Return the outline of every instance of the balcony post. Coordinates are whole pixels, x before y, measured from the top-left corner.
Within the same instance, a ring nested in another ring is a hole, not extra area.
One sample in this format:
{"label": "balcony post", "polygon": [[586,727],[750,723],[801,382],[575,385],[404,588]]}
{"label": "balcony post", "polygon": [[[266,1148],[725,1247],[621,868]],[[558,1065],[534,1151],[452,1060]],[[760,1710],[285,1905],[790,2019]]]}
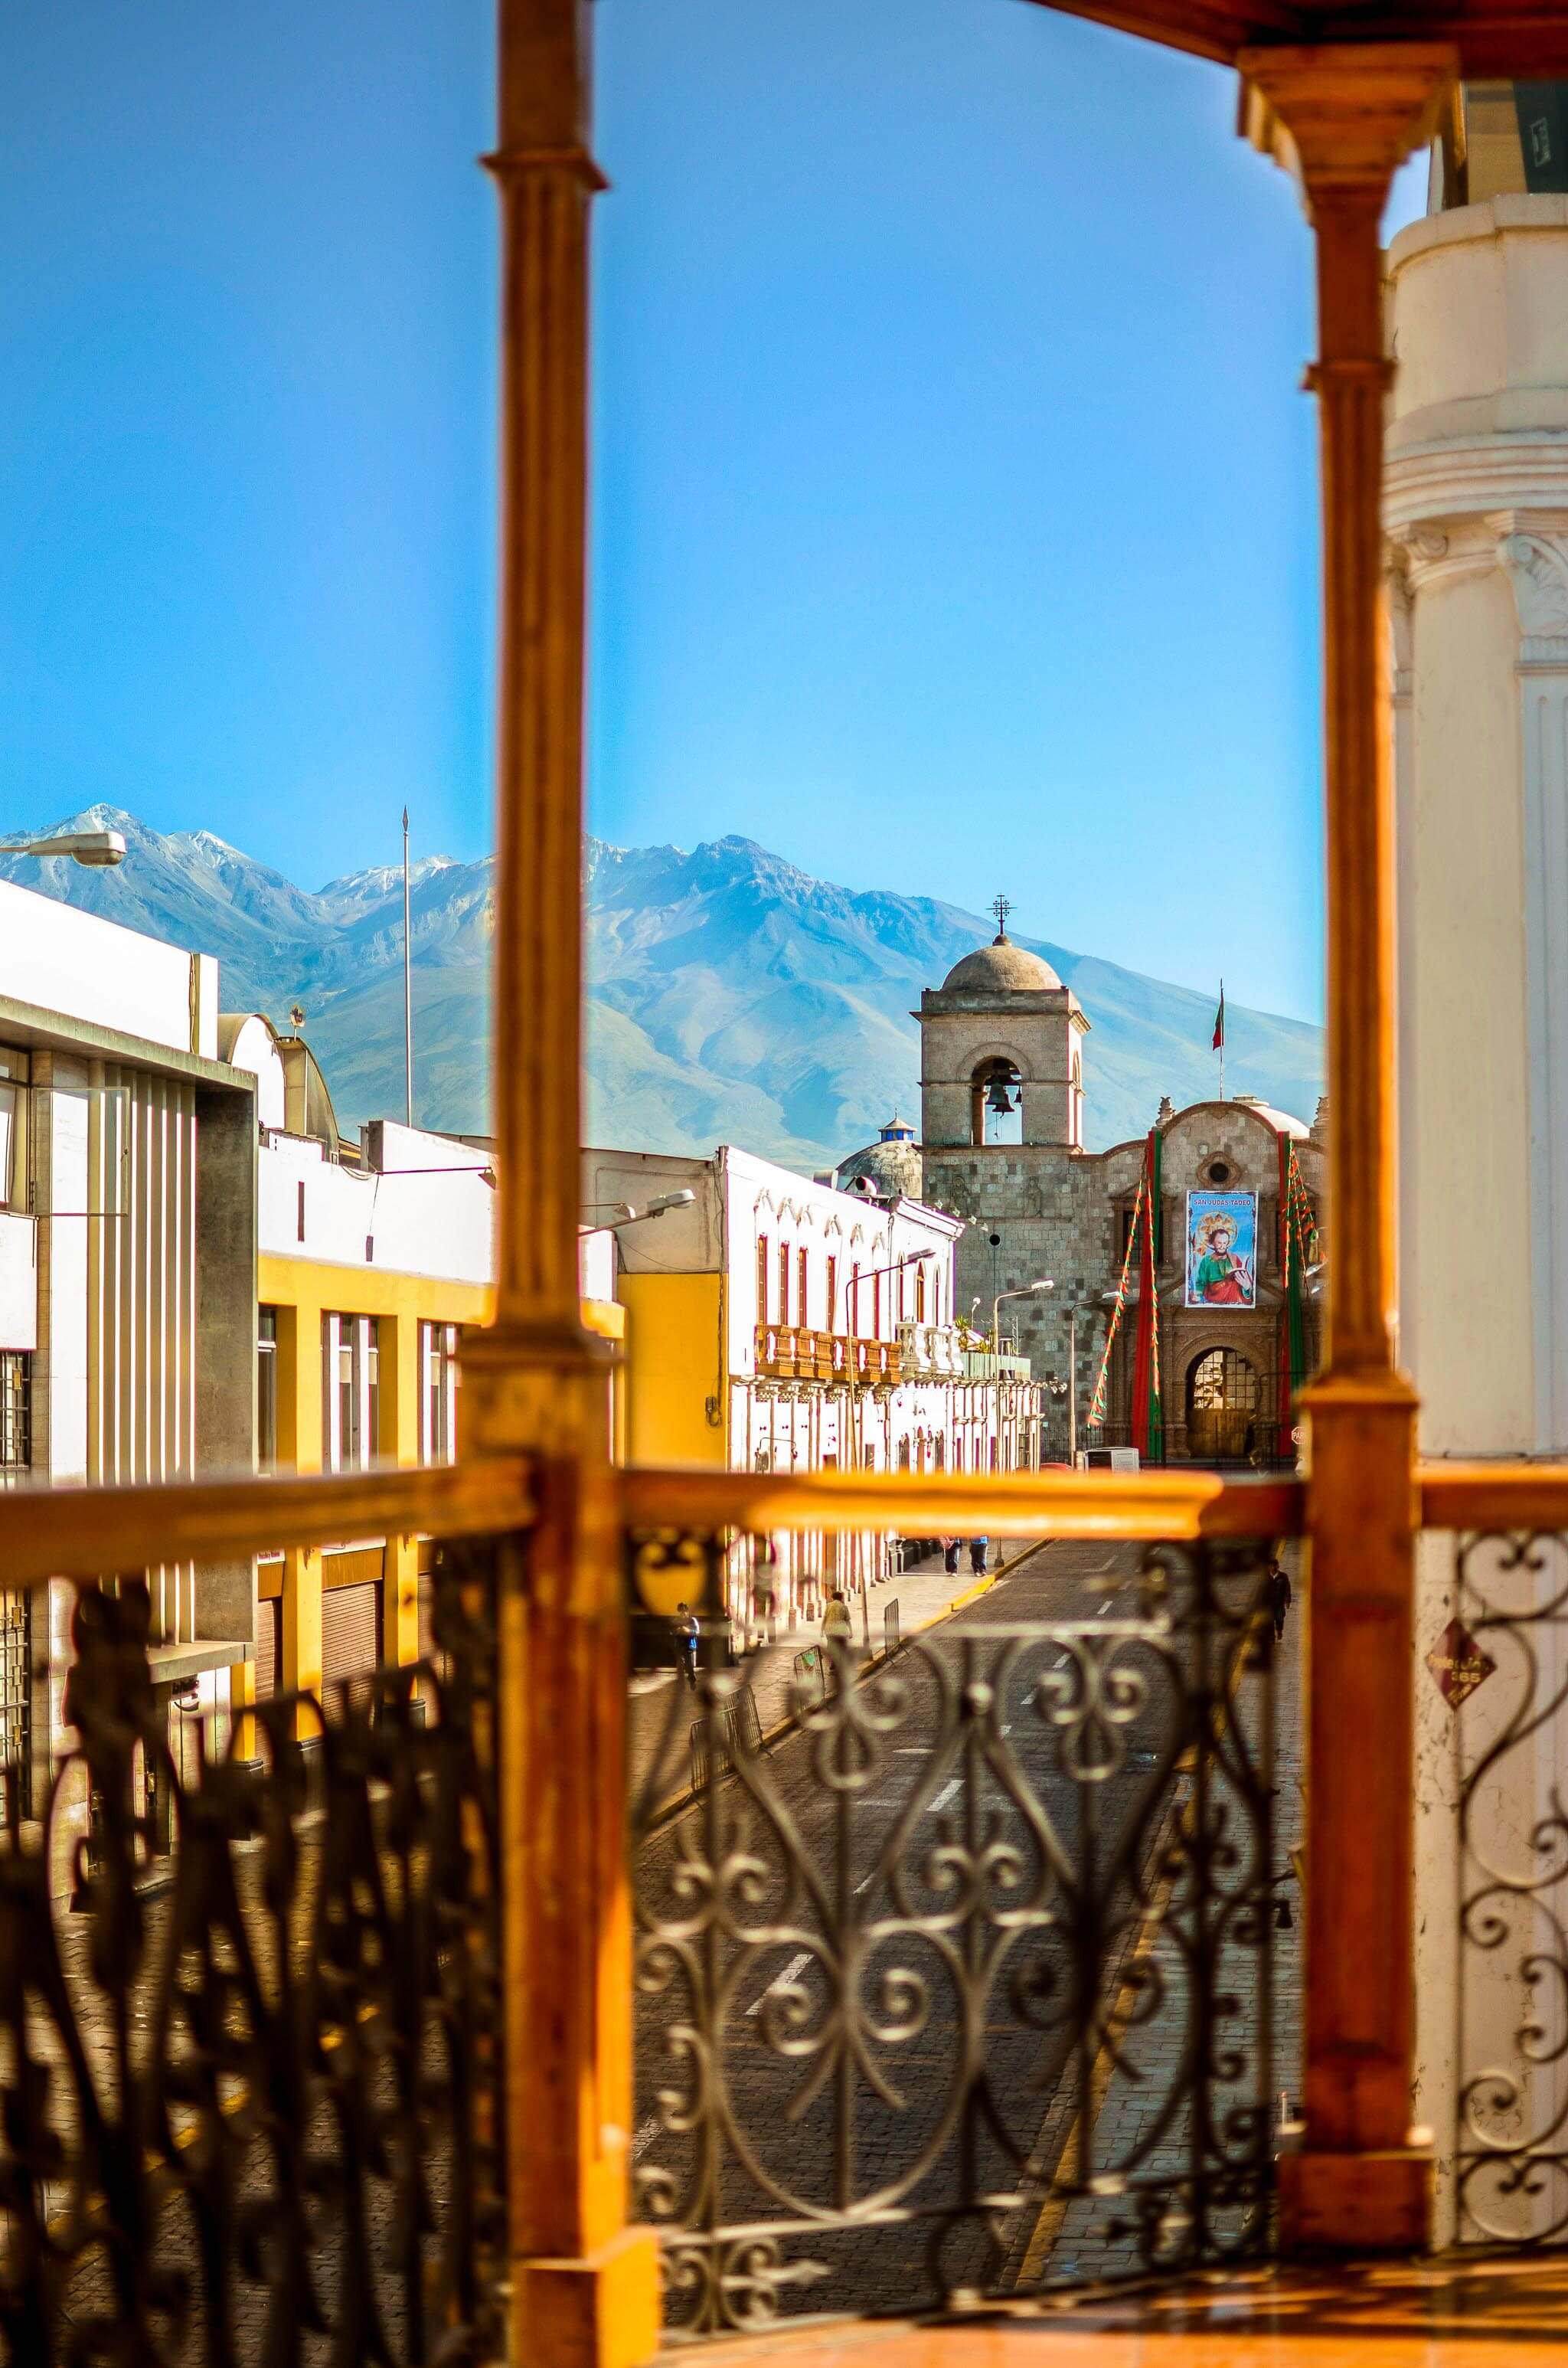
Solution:
{"label": "balcony post", "polygon": [[601,178],[588,151],[589,24],[583,0],[499,0],[498,150],[487,161],[499,192],[502,240],[500,697],[496,840],[494,1119],[499,1199],[497,1317],[464,1352],[466,1448],[480,1454],[527,1451],[533,1460],[540,1517],[515,1566],[504,1563],[500,1604],[503,1940],[512,2355],[551,2368],[637,2368],[659,2345],[658,2269],[653,2233],[626,2223],[631,2082],[631,1949],[625,1830],[625,1653],[617,1515],[609,1474],[609,1350],[581,1324],[577,1264],[587,426],[588,214]]}
{"label": "balcony post", "polygon": [[1426,136],[1457,62],[1442,45],[1259,50],[1242,55],[1244,129],[1299,176],[1316,242],[1319,347],[1308,381],[1319,399],[1322,472],[1327,936],[1329,1331],[1325,1370],[1302,1400],[1308,1429],[1309,1620],[1304,2149],[1282,2164],[1282,2230],[1287,2246],[1403,2250],[1426,2245],[1430,2219],[1430,2143],[1410,2128],[1413,2072],[1413,1618],[1415,1530],[1415,1392],[1395,1363],[1394,869],[1392,794],[1382,634],[1381,483],[1384,400],[1391,368],[1383,350],[1380,222],[1393,169]]}

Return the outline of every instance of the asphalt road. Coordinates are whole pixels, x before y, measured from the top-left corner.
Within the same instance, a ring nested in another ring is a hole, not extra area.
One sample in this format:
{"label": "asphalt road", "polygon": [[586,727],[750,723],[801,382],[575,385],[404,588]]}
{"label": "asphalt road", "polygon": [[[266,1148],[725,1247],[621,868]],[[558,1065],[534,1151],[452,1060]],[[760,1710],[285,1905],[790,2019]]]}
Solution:
{"label": "asphalt road", "polygon": [[[1140,1615],[1139,1548],[1064,1541],[1044,1546],[852,1693],[853,1717],[820,1721],[778,1740],[754,1777],[732,1776],[639,1848],[636,1874],[642,1929],[634,2169],[655,2178],[642,2208],[727,2235],[670,2283],[672,2321],[711,2310],[713,2276],[729,2281],[730,2309],[743,2314],[753,2285],[773,2288],[780,2310],[916,2308],[945,2286],[994,2286],[1026,2215],[1003,2205],[1030,2158],[1051,2160],[1061,2142],[1062,2082],[1085,2094],[1103,2032],[1095,2024],[1144,1917],[1134,1879],[1147,1880],[1176,1787],[1184,1642],[1165,1655],[1122,1631]],[[1123,1680],[1085,1726],[1085,1685],[1112,1664]],[[672,1752],[685,1747],[690,1697],[672,1725]],[[822,2215],[846,2213],[850,2228],[824,2227]]]}

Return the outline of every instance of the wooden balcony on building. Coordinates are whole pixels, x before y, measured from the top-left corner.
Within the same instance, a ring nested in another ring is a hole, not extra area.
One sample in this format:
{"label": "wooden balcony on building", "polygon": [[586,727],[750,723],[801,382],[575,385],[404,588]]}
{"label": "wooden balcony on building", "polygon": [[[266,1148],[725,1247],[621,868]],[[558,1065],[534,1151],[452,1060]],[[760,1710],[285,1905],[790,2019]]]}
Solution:
{"label": "wooden balcony on building", "polygon": [[907,1371],[903,1344],[819,1330],[803,1326],[767,1324],[755,1326],[755,1368],[759,1378],[810,1381],[835,1386],[895,1386],[913,1375]]}

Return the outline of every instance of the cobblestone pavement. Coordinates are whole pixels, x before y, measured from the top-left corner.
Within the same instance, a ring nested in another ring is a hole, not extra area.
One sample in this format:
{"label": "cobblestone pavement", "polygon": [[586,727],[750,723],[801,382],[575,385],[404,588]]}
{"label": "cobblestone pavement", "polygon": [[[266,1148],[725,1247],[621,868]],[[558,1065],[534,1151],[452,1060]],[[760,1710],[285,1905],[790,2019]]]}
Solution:
{"label": "cobblestone pavement", "polygon": [[[754,1774],[725,1778],[642,1846],[637,1882],[645,1919],[633,2153],[646,2209],[697,2231],[668,2244],[672,2320],[743,2319],[752,2306],[912,2308],[946,2287],[1015,2283],[1041,2214],[1006,2199],[1047,2189],[1066,2134],[1054,2125],[1063,2094],[1092,2089],[1098,2017],[1146,1918],[1134,1896],[1191,1781],[1173,1777],[1184,1645],[1161,1653],[1120,1625],[1137,1618],[1139,1548],[1066,1542],[1035,1549],[983,1597],[955,1611],[848,1699],[854,1713],[781,1736]],[[1165,2075],[1179,2061],[1181,2000],[1173,1991],[1141,2035]],[[1129,1683],[1104,1691],[1098,1726],[1081,1718],[1086,1674],[1114,1667]],[[1070,1930],[1074,1894],[1101,1903],[1088,1941]],[[1066,1623],[1063,1636],[1008,1636],[1003,1623]]]}
{"label": "cobblestone pavement", "polygon": [[[988,1577],[977,1579],[964,1552],[959,1575],[948,1574],[940,1552],[929,1554],[904,1573],[872,1588],[868,1605],[852,1604],[858,1655],[864,1655],[869,1630],[871,1661],[882,1658],[891,1636],[905,1640],[967,1602],[977,1600],[1040,1543],[1037,1538],[998,1540],[992,1552]],[[629,1764],[635,1798],[646,1788],[651,1802],[671,1805],[690,1792],[689,1730],[700,1709],[683,1678],[671,1669],[634,1679],[630,1704]],[[751,1687],[763,1735],[771,1735],[794,1710],[794,1656],[803,1648],[822,1643],[820,1623],[802,1623],[784,1630],[744,1657],[744,1677]]]}
{"label": "cobblestone pavement", "polygon": [[[1103,2068],[1088,2141],[1089,2159],[1073,2163],[1077,2180],[1087,2181],[1102,2166],[1136,2166],[1136,2179],[1154,2188],[1181,2179],[1191,2158],[1195,2122],[1191,2104],[1170,2118],[1169,2100],[1178,2087],[1181,2063],[1193,2037],[1175,1998],[1122,2065]],[[1293,2118],[1301,2092],[1301,1891],[1293,1873],[1276,1894],[1290,1907],[1290,1925],[1271,1930],[1272,2078],[1264,2090],[1258,2050],[1264,2044],[1263,1953],[1252,1948],[1231,1951],[1223,1964],[1223,1987],[1237,2002],[1229,2037],[1246,2053],[1246,2074],[1227,2101],[1241,2102],[1244,2090],[1266,2095],[1273,2119]],[[1124,2199],[1113,2196],[1080,2198],[1040,2215],[1017,2270],[1018,2283],[1109,2280],[1143,2268]],[[1284,1555],[1295,1597],[1274,1662],[1274,1864],[1282,1873],[1304,1837],[1301,1682],[1304,1654],[1304,1606],[1300,1549],[1292,1545]],[[1260,1741],[1261,1702],[1256,1679],[1244,1679],[1238,1702],[1241,1726],[1256,1746]],[[1065,2142],[1082,2141],[1077,2128]]]}

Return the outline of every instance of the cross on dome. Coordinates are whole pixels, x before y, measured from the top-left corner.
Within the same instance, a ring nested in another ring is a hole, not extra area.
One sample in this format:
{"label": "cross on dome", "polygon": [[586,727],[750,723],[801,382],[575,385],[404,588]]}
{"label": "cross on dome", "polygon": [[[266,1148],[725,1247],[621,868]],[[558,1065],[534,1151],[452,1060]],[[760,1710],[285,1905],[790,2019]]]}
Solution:
{"label": "cross on dome", "polygon": [[1000,893],[993,901],[989,908],[998,921],[998,936],[995,942],[1000,943],[1006,941],[1006,919],[1013,908],[1012,902]]}

